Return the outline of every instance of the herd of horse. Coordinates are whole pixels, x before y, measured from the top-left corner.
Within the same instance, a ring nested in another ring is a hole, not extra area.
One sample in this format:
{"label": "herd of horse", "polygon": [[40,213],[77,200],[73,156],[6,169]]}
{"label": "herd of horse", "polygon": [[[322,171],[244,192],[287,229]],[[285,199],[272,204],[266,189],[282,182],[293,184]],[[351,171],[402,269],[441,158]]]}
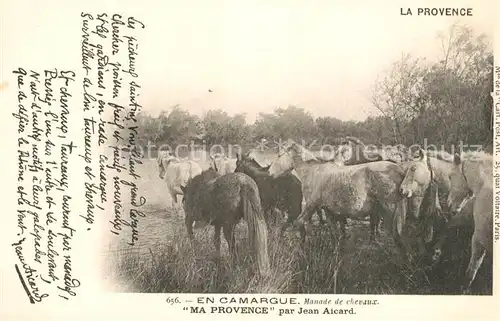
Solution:
{"label": "herd of horse", "polygon": [[[363,220],[369,219],[371,242],[379,235],[379,226],[381,221],[406,259],[414,261],[429,255],[435,265],[439,262],[447,238],[454,228],[464,226],[474,226],[474,231],[471,241],[471,255],[462,288],[464,293],[470,293],[472,284],[485,256],[492,254],[493,205],[492,176],[492,156],[483,152],[474,152],[453,155],[445,152],[437,153],[420,149],[415,154],[401,146],[383,149],[370,149],[355,139],[349,137],[337,149],[336,153],[328,159],[320,157],[290,139],[270,165],[262,166],[250,152],[237,154],[236,160],[223,155],[212,155],[210,167],[204,171],[195,161],[181,160],[167,153],[158,155],[160,178],[165,179],[173,201],[172,205],[177,206],[177,195],[183,195],[182,202],[185,214],[185,223],[189,240],[194,241],[193,229],[211,224],[215,228],[214,243],[216,251],[220,256],[221,228],[228,244],[230,253],[234,255],[235,245],[234,228],[242,218],[247,222],[251,245],[256,257],[258,272],[264,276],[270,273],[269,255],[267,251],[268,226],[276,224],[281,212],[288,218],[280,226],[281,234],[290,227],[296,225],[304,242],[313,216],[317,215],[321,223],[340,224],[341,237],[345,237],[346,219]],[[440,205],[439,195],[448,195],[445,209]]]}

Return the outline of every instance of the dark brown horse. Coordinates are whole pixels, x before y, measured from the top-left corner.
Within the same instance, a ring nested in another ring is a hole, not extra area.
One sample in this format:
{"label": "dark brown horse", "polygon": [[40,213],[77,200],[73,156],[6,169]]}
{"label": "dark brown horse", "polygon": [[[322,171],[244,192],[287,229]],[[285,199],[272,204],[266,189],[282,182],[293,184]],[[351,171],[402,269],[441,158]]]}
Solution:
{"label": "dark brown horse", "polygon": [[281,232],[285,231],[287,227],[291,225],[302,211],[302,182],[295,176],[291,172],[277,178],[274,178],[268,173],[269,167],[263,167],[247,154],[237,154],[236,168],[234,172],[241,172],[246,174],[253,178],[258,186],[263,208],[269,223],[274,220],[274,210],[277,209],[287,214],[287,221],[281,226]]}
{"label": "dark brown horse", "polygon": [[267,276],[270,268],[267,245],[267,229],[257,185],[253,179],[244,173],[230,173],[220,176],[214,169],[210,168],[193,178],[182,188],[184,195],[183,202],[186,226],[190,240],[194,240],[192,225],[194,221],[203,221],[215,226],[214,243],[217,255],[220,255],[220,247],[221,243],[220,236],[221,228],[228,244],[231,255],[235,255],[235,246],[234,227],[243,217],[247,223],[252,247],[256,255],[259,273]]}

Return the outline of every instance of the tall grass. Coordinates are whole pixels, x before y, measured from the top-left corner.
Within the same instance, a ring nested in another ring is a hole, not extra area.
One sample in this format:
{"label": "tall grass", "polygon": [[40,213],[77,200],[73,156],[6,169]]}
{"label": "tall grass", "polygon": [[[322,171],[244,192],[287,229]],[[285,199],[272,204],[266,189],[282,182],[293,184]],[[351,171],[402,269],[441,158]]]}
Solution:
{"label": "tall grass", "polygon": [[[170,242],[156,244],[144,253],[133,252],[127,254],[116,252],[114,256],[114,273],[123,287],[132,292],[165,293],[335,293],[368,294],[450,294],[457,293],[459,286],[450,287],[450,283],[458,285],[458,279],[457,260],[464,261],[463,257],[447,258],[454,261],[455,267],[449,267],[450,262],[445,262],[447,275],[443,275],[443,269],[431,269],[418,265],[411,265],[402,260],[387,235],[382,234],[382,239],[374,243],[368,241],[368,227],[356,221],[347,240],[338,239],[339,232],[333,227],[315,225],[309,232],[306,242],[302,245],[298,236],[293,230],[280,237],[277,227],[270,229],[269,238],[269,252],[271,264],[271,274],[263,278],[257,272],[255,263],[248,244],[246,225],[241,223],[236,230],[237,254],[234,262],[229,255],[223,238],[221,257],[214,257],[213,228],[208,227],[195,233],[196,243],[192,245],[183,234]],[[488,290],[483,287],[479,292],[487,294]]]}
{"label": "tall grass", "polygon": [[[224,238],[222,237],[221,258],[214,258],[213,227],[195,231],[196,244],[192,246],[187,239],[183,218],[183,210],[171,210],[164,184],[158,177],[156,161],[145,161],[139,188],[147,195],[148,203],[143,208],[147,216],[140,221],[140,243],[133,247],[126,245],[127,239],[125,233],[121,243],[107,254],[107,269],[106,274],[117,291],[124,292],[171,293],[309,293],[390,294],[458,294],[469,259],[472,229],[459,230],[449,240],[443,250],[444,255],[440,264],[432,268],[409,264],[403,261],[392,240],[392,236],[382,230],[382,234],[373,244],[369,240],[369,228],[368,223],[348,220],[348,239],[338,240],[340,232],[333,228],[315,223],[309,232],[306,242],[302,245],[297,232],[293,227],[280,238],[276,225],[269,230],[268,248],[272,274],[264,279],[258,275],[249,246],[246,224],[241,222],[235,230],[237,255],[235,262],[231,261]],[[486,257],[482,267],[479,271],[473,289],[476,294],[492,294],[491,280],[492,266],[491,258]]]}

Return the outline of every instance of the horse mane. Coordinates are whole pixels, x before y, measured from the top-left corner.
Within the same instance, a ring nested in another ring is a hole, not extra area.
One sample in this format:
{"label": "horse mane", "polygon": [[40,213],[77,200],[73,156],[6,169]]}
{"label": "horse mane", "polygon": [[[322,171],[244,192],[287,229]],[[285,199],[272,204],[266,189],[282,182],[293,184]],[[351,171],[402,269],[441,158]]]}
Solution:
{"label": "horse mane", "polygon": [[463,160],[474,161],[490,162],[493,161],[493,155],[492,155],[481,150],[482,151],[468,151],[464,152],[461,156]]}
{"label": "horse mane", "polygon": [[248,160],[258,168],[262,170],[268,171],[271,165],[272,164],[270,164],[266,166],[265,167],[258,163],[255,159],[251,157],[247,157],[246,159]]}
{"label": "horse mane", "polygon": [[422,215],[421,219],[419,223],[420,230],[424,237],[426,243],[431,242],[434,237],[434,227],[438,219],[443,217],[443,212],[439,200],[438,183],[431,181],[425,192],[423,201],[421,209]]}
{"label": "horse mane", "polygon": [[304,162],[307,164],[318,164],[333,163],[333,159],[329,160],[330,159],[325,159],[317,157],[313,159],[309,159]]}
{"label": "horse mane", "polygon": [[295,151],[296,153],[301,154],[303,156],[307,155],[308,157],[309,158],[303,160],[306,162],[310,160],[318,160],[318,157],[311,151],[297,143],[293,141],[291,142],[291,146]]}
{"label": "horse mane", "polygon": [[209,167],[209,168],[203,171],[199,174],[195,176],[188,180],[186,186],[198,186],[203,183],[207,181],[209,181],[217,177],[219,175],[218,174],[213,168]]}
{"label": "horse mane", "polygon": [[249,156],[249,154],[244,154],[246,155],[242,155],[242,162],[247,165],[242,165],[248,170],[249,170],[256,175],[260,175],[265,174],[266,176],[269,175],[269,169],[271,165],[270,163],[268,166],[264,167],[257,162],[254,158]]}
{"label": "horse mane", "polygon": [[454,156],[451,154],[443,150],[438,151],[432,150],[427,150],[426,152],[428,157],[432,157],[449,163],[453,163]]}
{"label": "horse mane", "polygon": [[167,161],[167,165],[171,163],[179,163],[180,161],[180,159],[174,156],[169,155],[163,159]]}
{"label": "horse mane", "polygon": [[[462,160],[473,161],[492,161],[493,157],[492,155],[483,151],[465,151],[460,154]],[[438,151],[432,150],[426,150],[427,156],[428,156],[450,163],[454,163],[454,155],[443,150]]]}
{"label": "horse mane", "polygon": [[359,139],[355,137],[351,136],[347,136],[343,138],[345,139],[343,140],[347,140],[346,141],[354,143],[355,145],[364,146],[366,145]]}

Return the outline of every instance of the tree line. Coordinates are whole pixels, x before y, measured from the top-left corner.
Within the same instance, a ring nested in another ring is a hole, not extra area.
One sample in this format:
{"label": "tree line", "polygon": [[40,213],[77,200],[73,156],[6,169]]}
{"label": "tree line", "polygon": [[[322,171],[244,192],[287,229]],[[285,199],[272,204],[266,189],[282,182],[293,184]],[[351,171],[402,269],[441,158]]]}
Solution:
{"label": "tree line", "polygon": [[178,105],[154,117],[146,113],[139,114],[139,140],[143,145],[149,141],[155,144],[185,144],[192,141],[209,145],[218,144],[252,144],[264,138],[270,141],[290,138],[307,142],[315,141],[321,144],[335,144],[343,136],[355,136],[367,144],[402,144],[407,145],[428,143],[447,146],[460,143],[481,145],[491,151],[493,136],[492,98],[490,94],[493,90],[493,55],[489,39],[484,35],[477,35],[467,26],[453,25],[446,32],[438,34],[441,53],[439,59],[432,61],[406,54],[393,64],[375,83],[371,95],[371,102],[381,114],[362,121],[343,121],[334,117],[315,117],[299,106],[279,107],[268,113],[260,113],[254,123],[248,123],[244,114],[230,115],[222,110],[211,110],[200,116],[192,114]]}

